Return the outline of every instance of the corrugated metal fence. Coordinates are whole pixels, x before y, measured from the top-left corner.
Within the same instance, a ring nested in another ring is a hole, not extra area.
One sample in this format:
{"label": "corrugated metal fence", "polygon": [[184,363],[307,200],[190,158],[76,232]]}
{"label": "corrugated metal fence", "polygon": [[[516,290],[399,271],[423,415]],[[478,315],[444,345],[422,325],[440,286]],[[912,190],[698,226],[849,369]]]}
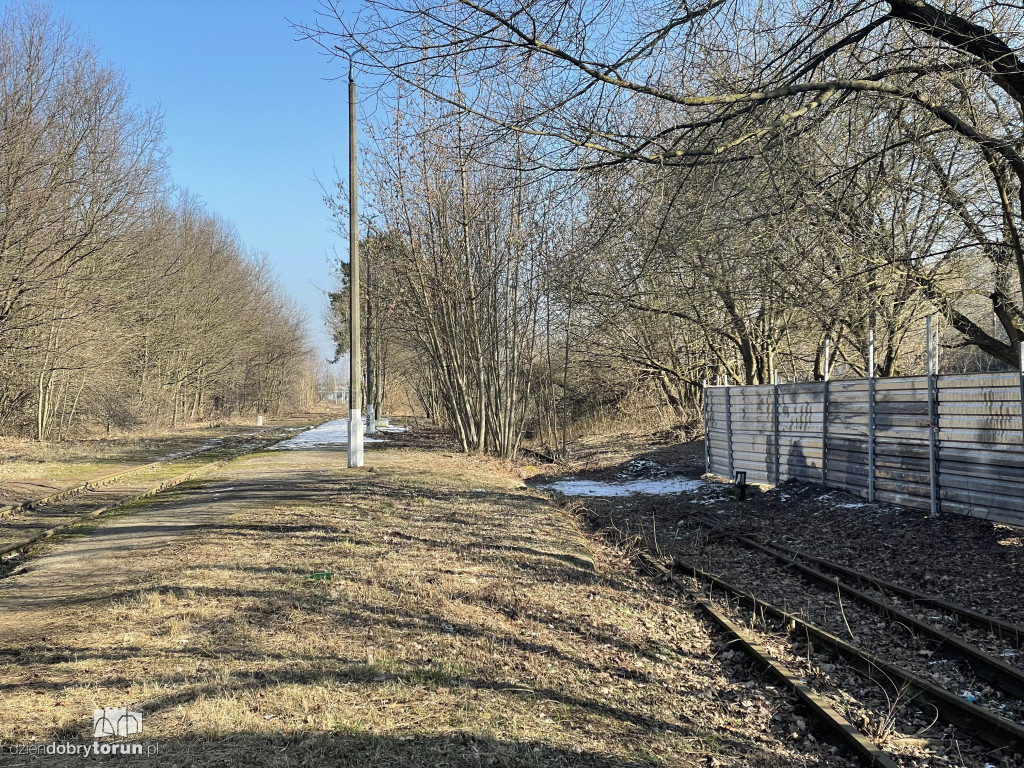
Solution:
{"label": "corrugated metal fence", "polygon": [[736,471],[746,471],[748,480],[774,484],[793,478],[846,490],[866,498],[939,512],[959,513],[1024,526],[1024,428],[1021,403],[1024,398],[1024,375],[1014,372],[991,374],[956,374],[895,378],[880,378],[756,386],[710,386],[705,389],[705,408],[707,471],[734,479]]}

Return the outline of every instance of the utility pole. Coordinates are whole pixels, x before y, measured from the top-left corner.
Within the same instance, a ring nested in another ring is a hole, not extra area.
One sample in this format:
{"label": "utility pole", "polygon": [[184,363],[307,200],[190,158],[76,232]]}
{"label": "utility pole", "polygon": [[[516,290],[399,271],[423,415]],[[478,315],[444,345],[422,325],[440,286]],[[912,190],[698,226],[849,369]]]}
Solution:
{"label": "utility pole", "polygon": [[350,237],[349,260],[350,320],[350,335],[349,362],[350,370],[348,448],[348,467],[362,467],[364,458],[360,375],[361,371],[360,294],[358,208],[356,115],[356,87],[353,74],[353,61],[350,52],[334,46],[348,57],[349,65],[348,89],[349,125],[349,221]]}

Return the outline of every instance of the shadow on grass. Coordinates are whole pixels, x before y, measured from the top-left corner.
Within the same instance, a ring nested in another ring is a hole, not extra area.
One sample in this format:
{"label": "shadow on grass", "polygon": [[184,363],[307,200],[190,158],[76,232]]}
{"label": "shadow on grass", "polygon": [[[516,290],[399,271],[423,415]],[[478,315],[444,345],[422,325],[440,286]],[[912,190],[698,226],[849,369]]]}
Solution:
{"label": "shadow on grass", "polygon": [[[580,748],[558,747],[536,740],[515,741],[490,737],[467,731],[455,731],[441,735],[409,733],[370,734],[355,727],[340,725],[334,729],[281,734],[230,733],[218,738],[156,742],[142,738],[138,739],[142,754],[110,757],[118,766],[187,766],[197,768],[252,766],[256,768],[281,768],[297,766],[357,766],[364,768],[478,768],[486,766],[526,768],[645,768],[669,764],[684,765],[720,765],[711,756],[722,754],[727,760],[738,751],[742,753],[742,763],[729,760],[727,764],[742,765],[752,768],[782,768],[785,764],[779,757],[754,746],[725,741],[712,750],[706,744],[696,743],[692,753],[622,759]],[[19,765],[72,766],[100,762],[105,758],[22,756]],[[88,745],[93,743],[69,738],[68,743]],[[810,761],[804,765],[817,766],[820,762]]]}
{"label": "shadow on grass", "polygon": [[[498,554],[513,552],[524,554],[537,558],[550,559],[563,566],[568,566],[586,572],[575,577],[563,571],[560,581],[576,582],[582,579],[586,583],[595,581],[594,566],[590,560],[570,554],[544,551],[536,548],[522,546],[493,538],[476,537],[478,538],[469,545],[483,550],[491,550]],[[447,549],[451,546],[444,542],[428,538],[415,536],[392,530],[388,532],[388,536],[429,548]]]}
{"label": "shadow on grass", "polygon": [[[647,641],[631,643],[592,624],[587,617],[533,615],[539,608],[528,604],[509,614],[506,595],[459,594],[461,586],[450,597],[502,616],[498,622],[452,622],[450,613],[418,603],[420,583],[396,580],[385,588],[407,590],[412,608],[355,600],[352,593],[331,594],[330,586],[344,587],[344,576],[331,584],[306,581],[281,558],[269,567],[242,566],[237,585],[185,588],[170,583],[145,590],[186,600],[240,601],[230,617],[192,620],[191,647],[160,652],[186,662],[199,656],[227,661],[217,678],[183,670],[149,671],[153,694],[136,704],[146,715],[175,718],[175,711],[196,702],[255,697],[275,685],[322,689],[355,686],[367,703],[392,695],[396,684],[411,689],[445,685],[460,694],[484,691],[500,705],[504,702],[555,702],[569,714],[560,723],[561,738],[592,744],[594,718],[623,725],[632,733],[630,759],[619,760],[597,752],[554,747],[531,738],[503,740],[462,731],[425,736],[396,727],[373,735],[360,730],[359,722],[336,722],[330,731],[303,731],[286,736],[235,732],[212,739],[162,742],[157,755],[117,756],[119,765],[232,766],[352,765],[389,766],[593,766],[609,768],[674,764],[706,764],[709,754],[743,755],[732,765],[783,766],[779,757],[723,728],[702,724],[680,724],[672,711],[646,710],[610,700],[594,691],[561,690],[555,681],[527,686],[485,665],[454,671],[427,659],[405,659],[375,664],[351,658],[286,654],[264,650],[260,639],[269,633],[290,631],[299,610],[314,626],[349,633],[385,627],[399,635],[445,642],[456,636],[484,640],[538,658],[556,658],[584,673],[607,675],[613,686],[624,681],[658,684],[610,660],[597,664],[599,646],[650,657]],[[537,498],[529,493],[429,489],[391,479],[388,484],[423,499],[425,490],[437,504],[373,510],[374,502],[356,499],[379,527],[374,544],[385,554],[394,546],[416,547],[436,574],[444,571],[433,565],[454,542],[407,535],[394,529],[411,512],[433,525],[465,523],[458,546],[515,582],[517,573],[527,569],[536,585],[596,582],[625,592],[634,586],[610,583],[581,556],[546,551],[546,541],[502,527],[501,520],[484,520],[458,508],[474,502],[500,503],[509,516],[536,510]],[[205,490],[242,507],[269,503],[310,505],[310,514],[346,517],[346,510],[317,511],[316,506],[344,494],[372,496],[379,492],[378,478],[368,474],[339,478],[313,472],[286,484],[272,477]],[[22,690],[59,692],[67,683],[65,664],[92,659],[117,661],[139,655],[141,648],[75,647],[71,656],[65,648],[34,648],[12,659],[15,663],[53,666],[39,679],[16,686]],[[295,549],[348,532],[343,521],[280,523],[195,522],[193,529],[262,540],[284,538]],[[581,658],[553,643],[536,642],[517,615],[582,639]],[[645,735],[667,732],[695,748],[694,756],[650,754]],[[131,684],[114,665],[108,674],[93,675],[90,683],[108,689],[126,689]],[[140,598],[139,587],[69,601],[93,603]],[[51,755],[32,765],[81,765],[80,757],[57,763]],[[77,731],[53,735],[75,741],[88,737]],[[195,502],[185,499],[166,505],[172,511]],[[268,584],[254,581],[259,575],[276,577]],[[358,546],[370,546],[368,539],[356,537]],[[0,685],[0,691],[13,692],[14,686]],[[672,648],[677,657],[692,654]]]}
{"label": "shadow on grass", "polygon": [[[358,682],[379,685],[394,682],[416,684],[425,664],[411,659],[381,667],[358,660],[327,657],[297,662],[294,656],[252,645],[249,628],[259,632],[289,621],[298,604],[317,626],[343,627],[346,632],[386,628],[398,636],[447,639],[457,637],[489,642],[540,658],[555,658],[585,673],[610,675],[614,680],[648,684],[647,674],[614,664],[597,665],[588,659],[569,654],[553,644],[531,641],[515,620],[502,632],[450,620],[426,610],[416,611],[331,597],[313,592],[286,588],[277,590],[167,587],[152,591],[185,599],[227,600],[245,598],[249,607],[234,614],[246,617],[242,623],[218,619],[195,626],[193,647],[169,653],[184,659],[194,658],[197,647],[204,656],[232,663],[231,679],[203,685],[183,674],[157,676],[150,679],[158,688],[177,687],[176,692],[139,703],[148,714],[220,695],[234,697],[247,692],[258,692],[270,683],[316,686]],[[553,701],[619,721],[666,731],[680,730],[677,725],[592,700],[569,696],[557,690],[537,687],[524,691],[513,681],[488,678],[476,671],[444,681],[460,688],[497,691]],[[67,684],[58,672],[60,664],[89,661],[124,661],[142,649],[125,647],[116,652],[80,646],[73,649],[37,647],[17,652],[9,651],[0,655],[17,664],[43,665],[54,670],[55,680],[36,679],[28,686],[39,693],[61,691]],[[557,626],[565,634],[583,638],[589,647],[616,647],[627,654],[653,658],[650,643],[627,643],[592,626],[549,615],[531,617],[532,607],[523,605],[523,617]],[[489,605],[485,599],[473,601],[480,607],[508,616],[504,605]],[[0,693],[24,690],[25,684],[0,684]],[[123,682],[116,676],[95,681],[102,686],[118,686]],[[696,653],[672,647],[672,656],[698,658]],[[278,661],[287,667],[266,672],[264,666]],[[121,597],[137,597],[138,592],[124,592]]]}
{"label": "shadow on grass", "polygon": [[[283,656],[278,659],[288,663],[286,667],[269,670],[240,671],[217,683],[198,683],[183,673],[159,679],[161,687],[175,685],[180,688],[174,692],[133,703],[146,715],[153,715],[198,701],[220,697],[237,698],[249,693],[260,694],[270,686],[290,686],[333,687],[351,685],[364,686],[367,700],[374,700],[373,688],[387,686],[393,693],[395,682],[411,687],[438,685],[450,685],[461,691],[485,690],[522,700],[556,702],[587,716],[595,715],[645,729],[677,733],[683,737],[707,735],[703,730],[696,732],[689,726],[650,717],[600,701],[569,695],[559,690],[537,686],[527,689],[517,682],[453,674],[429,660],[423,665],[407,661],[382,666],[351,659],[330,659],[318,669],[295,668],[293,659]],[[120,676],[111,676],[97,682],[103,686],[125,687],[132,681]],[[56,691],[66,687],[66,683],[32,683],[33,689]],[[74,655],[77,660],[103,658],[85,653]],[[53,734],[54,738],[82,736],[86,733]],[[12,688],[4,684],[0,690]],[[266,664],[265,655],[259,661]]]}

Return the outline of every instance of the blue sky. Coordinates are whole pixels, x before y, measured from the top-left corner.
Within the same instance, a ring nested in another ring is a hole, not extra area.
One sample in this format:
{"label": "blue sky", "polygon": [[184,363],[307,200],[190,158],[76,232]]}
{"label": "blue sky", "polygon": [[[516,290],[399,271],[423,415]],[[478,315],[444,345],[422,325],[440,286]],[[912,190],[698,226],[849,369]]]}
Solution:
{"label": "blue sky", "polygon": [[316,177],[329,186],[335,175],[335,164],[346,179],[347,147],[346,67],[338,60],[328,60],[312,42],[297,42],[288,21],[309,22],[315,18],[316,2],[196,0],[51,0],[54,13],[65,18],[100,51],[101,58],[123,72],[136,102],[163,107],[172,180],[198,196],[209,208],[234,224],[247,246],[267,253],[288,292],[307,310],[313,335],[326,356],[333,351],[322,325],[323,290],[332,286],[327,260],[336,253],[347,256],[347,243],[335,234]]}

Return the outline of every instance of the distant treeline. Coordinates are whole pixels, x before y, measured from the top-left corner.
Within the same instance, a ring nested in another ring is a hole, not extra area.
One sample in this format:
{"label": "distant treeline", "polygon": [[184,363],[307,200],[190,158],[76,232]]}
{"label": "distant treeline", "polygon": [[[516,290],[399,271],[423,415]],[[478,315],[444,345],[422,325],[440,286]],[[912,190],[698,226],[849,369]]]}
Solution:
{"label": "distant treeline", "polygon": [[84,427],[108,429],[179,422],[220,415],[278,409],[286,401],[312,396],[303,318],[278,287],[264,259],[246,250],[231,227],[168,182],[160,114],[133,105],[122,75],[99,62],[97,52],[76,39],[67,24],[36,5],[8,8],[0,21],[0,431],[57,440]]}

